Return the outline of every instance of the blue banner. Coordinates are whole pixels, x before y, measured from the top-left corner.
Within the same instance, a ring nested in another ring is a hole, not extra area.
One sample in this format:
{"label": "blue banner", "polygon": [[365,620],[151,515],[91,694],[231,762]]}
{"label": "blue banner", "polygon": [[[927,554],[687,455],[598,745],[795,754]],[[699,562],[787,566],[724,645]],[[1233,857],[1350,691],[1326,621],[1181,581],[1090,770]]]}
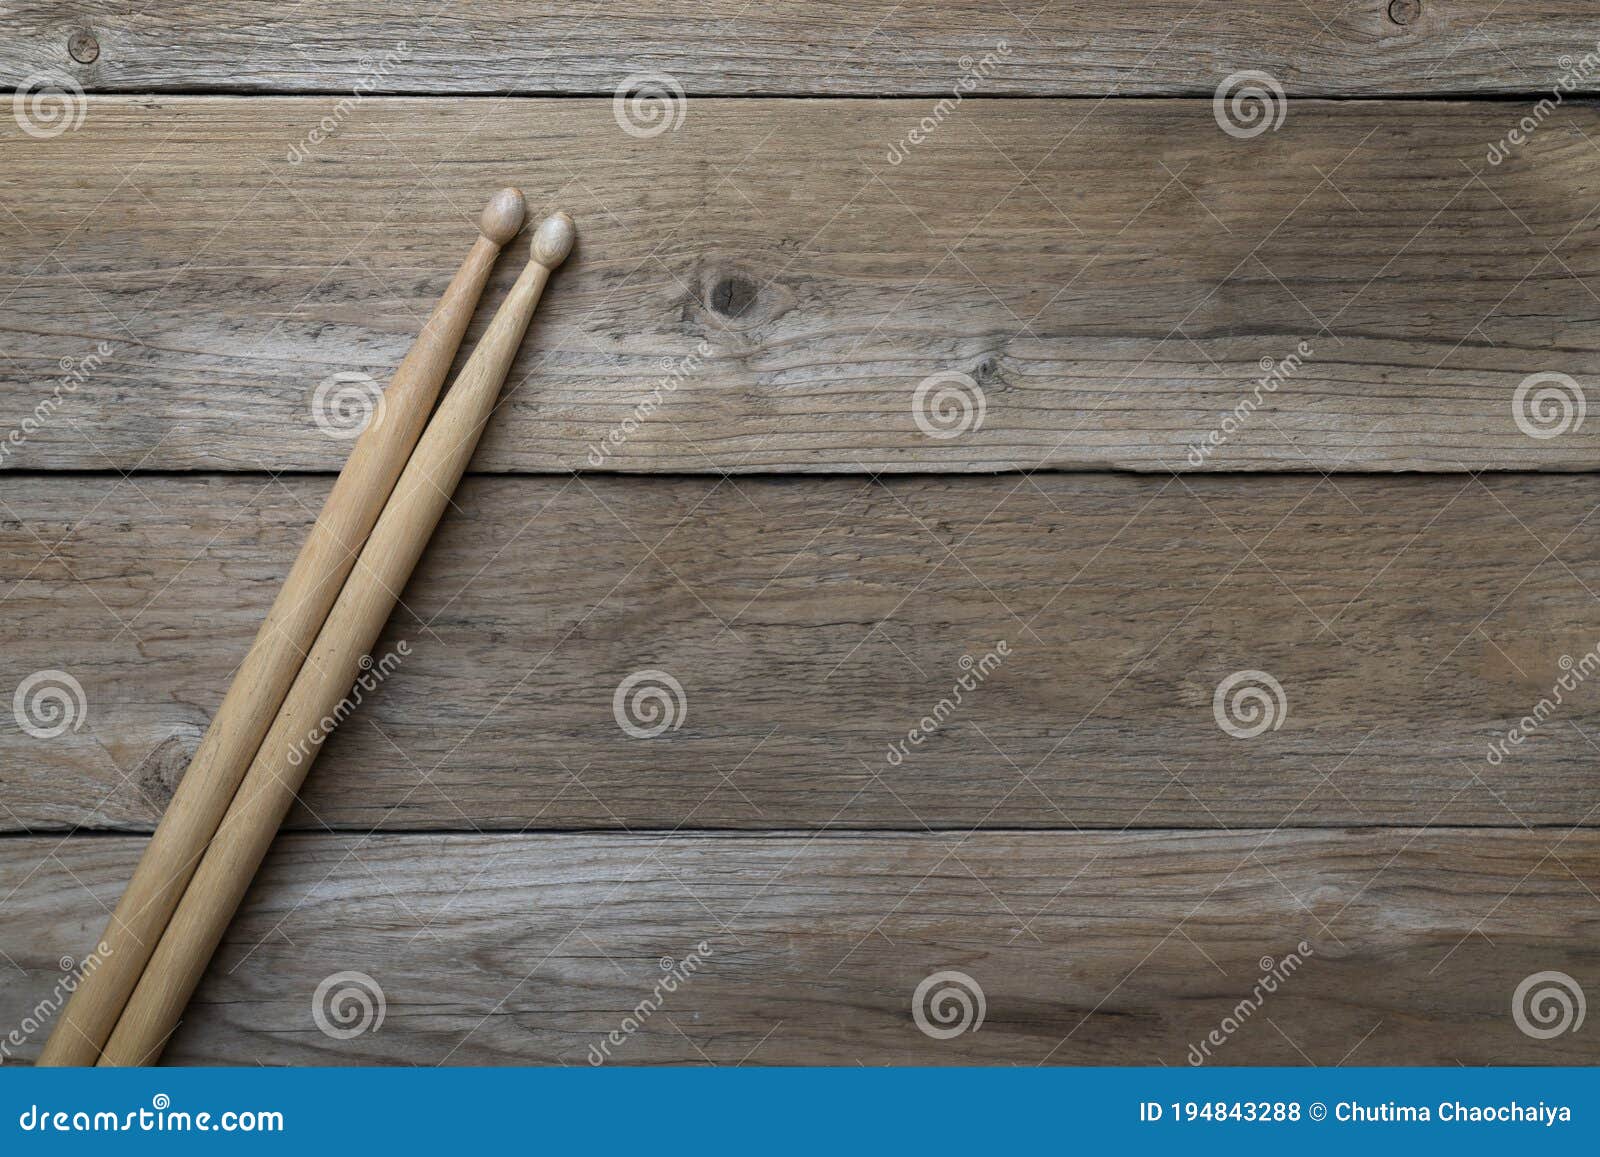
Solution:
{"label": "blue banner", "polygon": [[1452,1151],[1597,1152],[1596,1069],[1160,1069],[240,1069],[38,1070],[0,1069],[1,1136],[7,1154],[60,1150],[285,1149],[327,1144],[418,1149],[502,1143],[533,1153],[621,1147],[629,1151],[703,1147],[769,1153],[975,1154],[1028,1146],[1056,1151],[1104,1143],[1162,1153],[1229,1152],[1272,1145],[1293,1153],[1401,1152],[1421,1144],[1450,1146]]}

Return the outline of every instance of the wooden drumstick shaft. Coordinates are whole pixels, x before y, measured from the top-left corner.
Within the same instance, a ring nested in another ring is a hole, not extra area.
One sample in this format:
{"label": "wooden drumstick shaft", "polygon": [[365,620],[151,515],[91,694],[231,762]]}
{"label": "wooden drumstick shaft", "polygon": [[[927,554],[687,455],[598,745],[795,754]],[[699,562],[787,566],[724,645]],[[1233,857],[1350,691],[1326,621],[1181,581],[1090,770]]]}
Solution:
{"label": "wooden drumstick shaft", "polygon": [[500,250],[521,229],[526,207],[520,190],[504,189],[490,201],[479,219],[480,234],[394,375],[367,428],[361,433],[267,616],[199,746],[95,949],[96,967],[85,972],[39,1057],[39,1065],[94,1065],[212,837],[222,819],[423,429]]}
{"label": "wooden drumstick shaft", "polygon": [[351,689],[466,468],[552,270],[566,258],[575,235],[571,219],[559,213],[542,222],[533,238],[531,259],[424,432],[230,806],[104,1050],[101,1065],[152,1064],[173,1031],[319,751],[329,721],[344,718],[341,702]]}

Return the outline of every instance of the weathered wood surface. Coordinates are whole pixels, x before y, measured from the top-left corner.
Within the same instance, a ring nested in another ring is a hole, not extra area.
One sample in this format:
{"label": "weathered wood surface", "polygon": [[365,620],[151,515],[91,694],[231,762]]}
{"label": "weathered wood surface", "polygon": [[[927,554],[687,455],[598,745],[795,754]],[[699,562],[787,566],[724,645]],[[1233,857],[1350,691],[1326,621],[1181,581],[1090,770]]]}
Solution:
{"label": "weathered wood surface", "polygon": [[[1579,0],[1095,4],[700,4],[664,13],[467,0],[455,5],[45,5],[7,5],[0,74],[7,86],[70,81],[91,95],[80,128],[43,140],[0,116],[0,460],[0,704],[33,673],[65,671],[84,688],[77,729],[41,739],[0,709],[0,1018],[20,1027],[99,932],[154,824],[327,489],[350,444],[318,425],[315,391],[335,373],[388,377],[450,272],[485,193],[510,181],[578,216],[583,239],[515,369],[513,389],[382,645],[411,651],[332,742],[167,1057],[209,1063],[585,1063],[677,960],[707,943],[705,967],[614,1053],[617,1063],[1186,1063],[1270,967],[1308,943],[1302,967],[1214,1051],[1214,1063],[1600,1063],[1593,1033],[1532,1040],[1510,1015],[1518,982],[1549,969],[1600,984],[1600,680],[1584,680],[1498,765],[1484,754],[1600,642],[1593,483],[1588,477],[1467,471],[1600,469],[1600,422],[1535,439],[1518,427],[1513,392],[1533,373],[1568,375],[1575,405],[1600,377],[1600,108],[1565,102],[1499,165],[1488,155],[1556,84],[1598,91],[1592,6]],[[1518,94],[1516,102],[1293,102],[1277,129],[1240,139],[1218,125],[1211,94],[1240,69],[1264,69],[1294,97]],[[1221,731],[1211,701],[1220,679],[1265,670],[1285,688],[1282,727],[1244,741]],[[954,968],[984,989],[983,1028],[936,1042],[911,1017],[917,983]],[[382,1030],[335,1041],[312,1018],[318,983],[352,969],[385,990]],[[626,675],[660,668],[683,685],[677,729],[639,740],[619,726],[612,697]],[[611,93],[633,73],[661,74],[690,94],[672,131],[638,138],[618,125]],[[917,384],[953,371],[983,395],[982,424],[946,440],[916,422]],[[924,745],[892,764],[886,753],[1001,639],[1011,652]],[[1305,361],[1200,463],[1189,453],[1302,341]],[[668,380],[661,405],[602,456],[593,452]],[[887,156],[927,116],[942,122],[896,164]],[[941,479],[941,472],[1146,471]],[[171,93],[332,93],[258,101]],[[953,112],[935,104],[966,75],[976,86]],[[44,1036],[30,1029],[3,1057],[31,1059]],[[478,101],[375,97],[381,93],[480,94]]]}
{"label": "weathered wood surface", "polygon": [[[1600,679],[1582,658],[1600,643],[1600,560],[1593,479],[1570,475],[1157,478],[1137,475],[1058,474],[1021,478],[792,479],[469,477],[459,491],[377,651],[412,650],[332,739],[312,775],[296,826],[456,829],[740,827],[1204,826],[1592,823],[1599,814]],[[326,478],[13,476],[0,506],[0,601],[11,629],[0,661],[0,694],[36,670],[63,669],[81,682],[87,707],[80,730],[40,740],[0,716],[0,775],[5,827],[149,829],[209,719],[324,495]],[[1264,670],[1280,682],[1288,705],[1279,729],[1242,741],[1219,729],[1212,699],[1220,681],[1239,670]],[[679,680],[678,728],[641,740],[620,728],[612,697],[625,676],[654,668]],[[953,693],[964,667],[1004,641],[1011,652],[898,767],[887,750]],[[1551,695],[1568,661],[1577,687],[1498,766],[1485,762],[1490,743]]]}
{"label": "weathered wood surface", "polygon": [[[278,843],[165,1056],[172,1063],[588,1063],[589,1052],[652,994],[666,962],[700,962],[611,1056],[618,1063],[1188,1064],[1190,1048],[1233,1016],[1243,1023],[1210,1052],[1219,1064],[1571,1064],[1600,1062],[1600,1036],[1584,1030],[1535,1041],[1512,1020],[1512,992],[1531,973],[1560,969],[1593,992],[1600,975],[1600,832],[1421,831],[811,836],[288,836]],[[60,982],[61,957],[83,958],[136,857],[136,838],[0,840],[1,949],[0,1020],[17,1025]],[[985,995],[982,1027],[943,1041],[925,1037],[912,1020],[913,993],[924,978],[947,969],[968,974]],[[366,973],[384,993],[384,1018],[375,1032],[335,1041],[312,1018],[319,983],[345,970]],[[1299,959],[1256,1011],[1238,1012],[1265,969],[1282,971],[1292,952]],[[37,1036],[12,1049],[22,1059],[38,1049]]]}
{"label": "weathered wood surface", "polygon": [[[1566,373],[1580,391],[1600,380],[1599,108],[1564,106],[1498,168],[1484,158],[1529,106],[1510,103],[1294,103],[1278,131],[1238,140],[1219,130],[1209,101],[967,101],[898,167],[885,155],[930,109],[929,101],[692,100],[678,130],[640,140],[618,129],[609,100],[363,100],[300,165],[286,161],[334,101],[93,98],[81,129],[41,141],[0,123],[0,200],[7,258],[0,276],[0,430],[18,427],[43,399],[61,399],[4,464],[39,469],[336,470],[349,447],[312,420],[317,385],[338,372],[388,377],[449,274],[486,190],[524,180],[536,212],[559,203],[577,216],[582,239],[531,335],[477,462],[480,470],[797,471],[982,471],[1018,468],[1188,469],[1190,449],[1252,395],[1264,360],[1312,351],[1201,466],[1222,470],[1591,469],[1600,464],[1600,421],[1577,422],[1557,437],[1528,437],[1515,422],[1514,391],[1531,373]],[[985,399],[982,423],[951,439],[924,432],[914,414],[917,384],[946,370],[968,374]],[[110,351],[63,392],[63,359],[82,359],[105,341]],[[594,452],[655,396],[661,403],[622,443]]]}
{"label": "weathered wood surface", "polygon": [[1561,59],[1594,49],[1593,10],[1584,0],[1425,0],[1396,7],[1386,0],[1111,0],[1090,5],[1055,2],[1021,5],[990,0],[897,3],[890,0],[821,4],[799,0],[757,4],[728,0],[659,7],[465,0],[443,6],[421,0],[375,5],[366,0],[335,0],[286,6],[251,0],[167,3],[153,8],[92,0],[67,7],[44,0],[7,4],[8,35],[0,43],[0,81],[9,86],[40,70],[71,76],[87,89],[106,91],[293,91],[350,89],[361,83],[386,92],[490,93],[607,92],[641,69],[672,74],[690,93],[891,94],[947,91],[966,69],[963,63],[1006,42],[1010,56],[983,81],[984,92],[1040,95],[1207,92],[1236,69],[1267,69],[1293,93],[1322,95],[1526,91],[1553,86],[1565,69]]}

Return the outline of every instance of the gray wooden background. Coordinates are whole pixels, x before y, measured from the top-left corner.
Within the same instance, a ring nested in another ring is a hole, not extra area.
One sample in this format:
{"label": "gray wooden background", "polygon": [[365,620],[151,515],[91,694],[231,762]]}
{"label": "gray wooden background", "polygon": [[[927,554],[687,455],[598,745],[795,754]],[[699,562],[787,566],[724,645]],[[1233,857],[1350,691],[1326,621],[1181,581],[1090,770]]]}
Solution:
{"label": "gray wooden background", "polygon": [[[1580,1013],[1600,987],[1600,489],[1600,109],[1600,23],[1586,0],[1200,0],[616,6],[482,1],[126,4],[6,3],[0,74],[15,96],[0,124],[0,605],[0,1057],[34,1056],[350,447],[328,389],[382,384],[470,243],[477,209],[502,184],[577,218],[581,243],[546,297],[476,461],[388,629],[412,654],[332,739],[166,1056],[187,1064],[592,1063],[758,1064],[1594,1063],[1600,1038]],[[498,269],[470,342],[522,262]]]}

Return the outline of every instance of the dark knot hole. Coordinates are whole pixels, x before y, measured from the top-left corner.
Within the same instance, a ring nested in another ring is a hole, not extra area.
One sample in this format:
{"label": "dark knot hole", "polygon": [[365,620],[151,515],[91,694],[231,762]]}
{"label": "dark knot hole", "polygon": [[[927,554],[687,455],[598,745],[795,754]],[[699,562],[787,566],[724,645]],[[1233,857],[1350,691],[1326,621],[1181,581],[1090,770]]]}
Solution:
{"label": "dark knot hole", "polygon": [[715,311],[725,316],[732,317],[742,317],[754,304],[759,290],[753,282],[739,276],[727,276],[718,281],[712,290],[710,304]]}

